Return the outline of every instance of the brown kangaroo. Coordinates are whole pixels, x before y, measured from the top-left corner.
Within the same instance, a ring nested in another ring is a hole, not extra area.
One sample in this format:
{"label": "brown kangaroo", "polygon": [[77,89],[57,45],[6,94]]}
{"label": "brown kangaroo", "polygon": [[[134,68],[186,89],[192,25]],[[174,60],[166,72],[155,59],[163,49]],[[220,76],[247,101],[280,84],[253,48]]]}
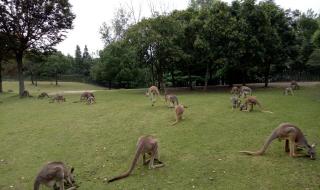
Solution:
{"label": "brown kangaroo", "polygon": [[[130,167],[128,171],[120,175],[109,180],[108,179],[108,183],[111,182],[124,178],[129,176],[133,170],[141,154],[143,157],[143,165],[145,165],[149,163],[149,169],[160,168],[158,167],[162,167],[165,165],[159,160],[158,147],[158,141],[152,136],[150,135],[146,135],[148,136],[141,136],[138,140],[137,145],[137,149],[134,158]],[[151,155],[150,160],[146,160],[146,155],[144,154],[148,154]],[[156,160],[157,164],[155,165],[154,163]]]}
{"label": "brown kangaroo", "polygon": [[294,125],[289,123],[282,123],[275,129],[273,131],[264,144],[261,149],[255,152],[247,151],[239,151],[241,152],[250,155],[260,155],[264,154],[271,142],[276,139],[282,140],[286,140],[285,151],[290,151],[290,157],[297,157],[296,150],[297,146],[302,147],[307,149],[307,154],[310,158],[311,159],[315,159],[315,144],[309,145],[305,137],[300,129]]}
{"label": "brown kangaroo", "polygon": [[60,190],[64,190],[65,182],[72,187],[67,189],[68,190],[73,190],[77,188],[74,185],[74,179],[73,174],[74,168],[71,168],[71,170],[67,169],[66,165],[62,162],[50,162],[44,166],[38,174],[34,182],[34,190],[38,190],[40,189],[40,185],[42,184],[53,189],[54,189],[55,185],[59,183],[59,186]]}

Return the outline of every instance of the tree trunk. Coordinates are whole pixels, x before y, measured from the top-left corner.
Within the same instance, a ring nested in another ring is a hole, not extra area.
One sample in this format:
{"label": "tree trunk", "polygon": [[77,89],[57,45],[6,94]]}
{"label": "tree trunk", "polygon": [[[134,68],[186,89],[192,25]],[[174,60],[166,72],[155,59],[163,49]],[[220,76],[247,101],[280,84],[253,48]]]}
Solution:
{"label": "tree trunk", "polygon": [[0,93],[4,92],[3,91],[2,82],[2,62],[0,59]]}
{"label": "tree trunk", "polygon": [[242,85],[245,86],[246,84],[246,71],[244,70],[243,69],[241,73],[242,73],[241,79],[242,81]]}
{"label": "tree trunk", "polygon": [[207,90],[209,75],[209,65],[207,62],[206,68],[205,81],[204,89],[202,90],[206,91]]}
{"label": "tree trunk", "polygon": [[55,73],[55,81],[57,87],[58,84],[58,73]]}
{"label": "tree trunk", "polygon": [[35,79],[35,86],[37,87],[38,73],[36,72],[34,77],[35,77],[34,81]]}
{"label": "tree trunk", "polygon": [[176,87],[176,83],[174,75],[174,69],[171,70],[172,83],[173,87]]}
{"label": "tree trunk", "polygon": [[156,84],[155,83],[155,79],[154,72],[153,62],[151,65],[151,69],[152,81],[152,85]]}
{"label": "tree trunk", "polygon": [[190,90],[193,90],[192,83],[191,75],[190,66],[188,69],[188,76],[189,86]]}
{"label": "tree trunk", "polygon": [[160,78],[160,93],[161,91],[164,95],[165,89],[164,85],[165,87],[163,79],[163,74],[159,74],[161,75]]}
{"label": "tree trunk", "polygon": [[31,79],[32,85],[35,85],[34,80],[34,76],[32,71],[31,74]]}
{"label": "tree trunk", "polygon": [[25,89],[24,83],[23,68],[22,57],[23,59],[23,53],[21,52],[17,52],[16,55],[17,67],[18,73],[19,89],[19,94],[21,98],[23,94],[23,93]]}
{"label": "tree trunk", "polygon": [[264,78],[264,83],[265,83],[264,87],[268,87],[268,83],[269,83],[268,79],[269,79],[270,68],[270,64],[268,64],[265,71]]}

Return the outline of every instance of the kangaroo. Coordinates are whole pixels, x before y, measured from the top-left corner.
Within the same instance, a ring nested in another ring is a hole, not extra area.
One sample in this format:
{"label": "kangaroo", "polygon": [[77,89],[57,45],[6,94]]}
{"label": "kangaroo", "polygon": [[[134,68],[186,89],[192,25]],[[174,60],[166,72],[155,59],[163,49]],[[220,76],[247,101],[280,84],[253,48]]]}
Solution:
{"label": "kangaroo", "polygon": [[152,103],[152,105],[153,107],[156,101],[156,96],[160,97],[160,93],[157,87],[156,86],[153,86],[149,87],[147,92],[145,94],[148,98],[149,96]]}
{"label": "kangaroo", "polygon": [[94,103],[96,103],[95,98],[96,97],[90,96],[87,98],[87,104],[91,104],[90,105]]}
{"label": "kangaroo", "polygon": [[[253,106],[256,105],[258,105],[260,109],[262,109],[261,105],[257,99],[255,98],[257,97],[251,96],[250,96],[246,98],[244,103],[240,105],[240,111],[244,111],[251,112],[253,110]],[[249,110],[248,111],[248,106],[250,106]]]}
{"label": "kangaroo", "polygon": [[[108,183],[127,177],[131,174],[141,154],[143,157],[143,165],[149,164],[149,169],[160,168],[158,167],[163,167],[164,165],[159,159],[158,146],[158,142],[153,136],[149,135],[145,136],[142,136],[138,139],[136,152],[134,158],[130,167],[128,171],[120,175],[109,180],[108,179]],[[146,154],[150,154],[150,160],[146,160]],[[158,164],[154,164],[155,160]]]}
{"label": "kangaroo", "polygon": [[90,97],[95,97],[93,93],[89,92],[83,92],[80,97],[80,101],[86,100]]}
{"label": "kangaroo", "polygon": [[290,157],[297,157],[296,150],[297,146],[306,148],[307,150],[307,154],[310,158],[311,159],[315,159],[315,153],[316,155],[315,148],[315,144],[309,145],[305,137],[300,129],[294,125],[289,123],[282,123],[275,129],[273,131],[270,136],[269,136],[261,149],[255,152],[247,151],[241,151],[239,152],[244,153],[250,155],[260,155],[264,154],[271,142],[276,139],[282,140],[286,140],[285,151],[290,151]]}
{"label": "kangaroo", "polygon": [[73,185],[75,183],[73,175],[74,169],[75,168],[71,168],[71,170],[67,169],[66,165],[62,162],[50,162],[44,166],[38,174],[34,182],[34,190],[39,190],[41,184],[53,189],[54,189],[56,184],[58,184],[60,188],[60,190],[64,190],[65,184],[63,183],[65,183],[71,186],[71,187],[66,190],[73,190],[77,188]]}
{"label": "kangaroo", "polygon": [[236,86],[234,86],[234,88],[233,86],[230,92],[230,93],[235,95],[239,95],[240,91],[240,89]]}
{"label": "kangaroo", "polygon": [[173,123],[171,124],[174,125],[178,123],[178,122],[182,120],[182,116],[184,112],[185,108],[186,107],[181,104],[175,106],[176,121]]}
{"label": "kangaroo", "polygon": [[165,94],[165,100],[166,104],[168,101],[170,105],[169,107],[174,107],[175,105],[179,105],[179,102],[177,96],[172,94]]}
{"label": "kangaroo", "polygon": [[42,92],[38,97],[38,99],[46,98],[44,97],[50,98],[48,94],[45,92]]}
{"label": "kangaroo", "polygon": [[283,95],[284,94],[285,95],[289,95],[290,92],[290,95],[294,96],[292,95],[294,95],[292,87],[289,87],[285,88]]}
{"label": "kangaroo", "polygon": [[[249,96],[248,98],[247,96],[247,100],[246,98],[244,104],[241,104],[240,107],[240,111],[249,112],[251,112],[253,110],[253,106],[255,105],[259,105],[258,106],[261,112],[268,113],[274,114],[273,113],[273,112],[265,110],[263,110],[261,105],[259,101],[257,100],[255,96]],[[249,110],[248,107],[248,106],[250,106]]]}
{"label": "kangaroo", "polygon": [[233,96],[230,98],[232,106],[232,110],[237,108],[240,107],[241,101],[238,97],[234,95],[235,96]]}
{"label": "kangaroo", "polygon": [[60,95],[59,94],[55,95],[54,97],[52,97],[50,102],[48,103],[53,103],[55,101],[59,102],[57,103],[64,102],[67,100],[62,96],[64,95]]}
{"label": "kangaroo", "polygon": [[292,82],[291,80],[290,86],[291,86],[293,90],[299,90],[300,88],[300,86],[298,84],[294,79]]}
{"label": "kangaroo", "polygon": [[26,90],[24,90],[21,97],[34,97],[32,96],[31,96],[29,92]]}
{"label": "kangaroo", "polygon": [[239,96],[244,96],[245,99],[247,95],[253,96],[252,95],[252,89],[246,86],[241,86],[240,88],[240,92]]}

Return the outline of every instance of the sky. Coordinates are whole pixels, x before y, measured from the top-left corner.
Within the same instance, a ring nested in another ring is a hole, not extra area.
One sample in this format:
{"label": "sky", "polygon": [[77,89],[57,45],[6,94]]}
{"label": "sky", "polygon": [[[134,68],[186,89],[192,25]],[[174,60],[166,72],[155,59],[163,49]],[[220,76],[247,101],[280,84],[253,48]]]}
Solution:
{"label": "sky", "polygon": [[[56,46],[57,49],[66,55],[74,56],[76,47],[76,45],[79,45],[82,52],[86,44],[90,53],[97,55],[97,52],[103,48],[103,43],[99,30],[103,22],[110,24],[113,17],[117,9],[122,6],[128,9],[132,6],[136,11],[137,14],[141,9],[141,17],[148,17],[150,14],[150,4],[161,12],[165,11],[168,12],[175,9],[181,10],[186,8],[188,6],[189,0],[92,0],[88,1],[80,0],[69,0],[72,6],[72,10],[76,17],[73,24],[74,28],[69,31],[65,40]],[[275,0],[275,3],[286,9],[298,9],[304,12],[311,8],[317,13],[320,13],[320,0]],[[230,3],[233,0],[222,0]]]}

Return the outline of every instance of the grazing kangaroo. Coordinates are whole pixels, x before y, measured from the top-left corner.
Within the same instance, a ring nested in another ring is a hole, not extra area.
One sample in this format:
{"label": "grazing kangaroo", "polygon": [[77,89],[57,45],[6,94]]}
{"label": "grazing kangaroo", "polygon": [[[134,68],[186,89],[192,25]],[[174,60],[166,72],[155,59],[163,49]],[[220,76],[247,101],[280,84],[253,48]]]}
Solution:
{"label": "grazing kangaroo", "polygon": [[83,92],[80,97],[80,101],[86,100],[90,97],[95,97],[93,93],[89,92]]}
{"label": "grazing kangaroo", "polygon": [[[259,102],[256,97],[252,96],[250,96],[246,98],[244,103],[241,105],[240,106],[240,111],[244,111],[251,112],[253,110],[253,106],[255,105],[259,105],[257,106],[261,109],[262,108],[260,103]],[[250,107],[248,110],[248,106]]]}
{"label": "grazing kangaroo", "polygon": [[267,139],[261,149],[255,152],[247,151],[241,151],[239,152],[244,153],[250,155],[255,155],[255,156],[264,154],[271,142],[276,139],[282,140],[286,140],[285,147],[285,151],[290,151],[290,157],[297,157],[296,150],[297,146],[302,147],[307,149],[307,154],[310,158],[311,159],[315,159],[315,144],[309,145],[305,137],[300,129],[294,125],[289,123],[282,123],[275,129],[273,131],[269,137]]}
{"label": "grazing kangaroo", "polygon": [[[149,169],[160,168],[158,167],[163,167],[164,165],[159,159],[158,146],[158,142],[153,136],[149,135],[145,136],[142,136],[138,139],[136,152],[134,158],[130,167],[128,171],[120,175],[109,180],[108,181],[108,182],[112,182],[129,176],[133,170],[141,154],[143,157],[143,165],[145,165],[149,163]],[[150,160],[146,160],[146,156],[145,154],[151,155],[150,156]],[[156,160],[157,164],[155,166],[155,162]]]}
{"label": "grazing kangaroo", "polygon": [[152,86],[148,88],[148,90],[145,95],[148,97],[150,97],[151,103],[152,101],[152,106],[154,106],[154,104],[156,101],[156,96],[160,97],[160,93],[158,88],[156,86]]}
{"label": "grazing kangaroo", "polygon": [[[258,105],[259,108],[261,112],[268,113],[273,113],[273,112],[265,110],[263,110],[261,105],[260,103],[255,96],[251,96],[247,97],[243,105],[242,103],[240,106],[240,111],[249,112],[250,112],[254,109],[253,108],[254,105]],[[248,106],[250,106],[249,110],[248,107]]]}
{"label": "grazing kangaroo", "polygon": [[53,103],[55,101],[59,102],[57,103],[63,102],[67,101],[66,100],[63,95],[60,95],[59,94],[55,95],[54,97],[52,97],[50,102],[48,103]]}
{"label": "grazing kangaroo", "polygon": [[40,189],[40,185],[42,184],[50,188],[54,189],[56,184],[58,184],[60,189],[60,190],[64,190],[65,183],[66,183],[71,186],[71,187],[66,190],[73,190],[77,188],[73,185],[75,181],[73,176],[74,168],[72,168],[69,170],[63,162],[50,162],[44,166],[38,174],[34,182],[34,190],[38,190]]}
{"label": "grazing kangaroo", "polygon": [[29,91],[25,90],[24,90],[21,97],[34,97],[30,95]]}
{"label": "grazing kangaroo", "polygon": [[38,97],[38,99],[46,98],[44,97],[50,98],[48,94],[45,92],[42,92]]}
{"label": "grazing kangaroo", "polygon": [[90,96],[87,98],[87,104],[90,105],[94,103],[96,103],[95,98],[96,97]]}
{"label": "grazing kangaroo", "polygon": [[176,120],[173,124],[172,122],[172,125],[178,124],[177,123],[182,120],[182,116],[186,107],[187,106],[184,106],[181,104],[177,105],[176,104],[175,109]]}
{"label": "grazing kangaroo", "polygon": [[293,96],[294,95],[292,87],[287,87],[286,89],[285,87],[284,94],[285,95],[289,95],[289,94]]}
{"label": "grazing kangaroo", "polygon": [[179,102],[177,96],[172,94],[165,94],[165,100],[166,104],[168,101],[170,105],[168,106],[170,107],[174,107],[175,105],[179,105]]}

